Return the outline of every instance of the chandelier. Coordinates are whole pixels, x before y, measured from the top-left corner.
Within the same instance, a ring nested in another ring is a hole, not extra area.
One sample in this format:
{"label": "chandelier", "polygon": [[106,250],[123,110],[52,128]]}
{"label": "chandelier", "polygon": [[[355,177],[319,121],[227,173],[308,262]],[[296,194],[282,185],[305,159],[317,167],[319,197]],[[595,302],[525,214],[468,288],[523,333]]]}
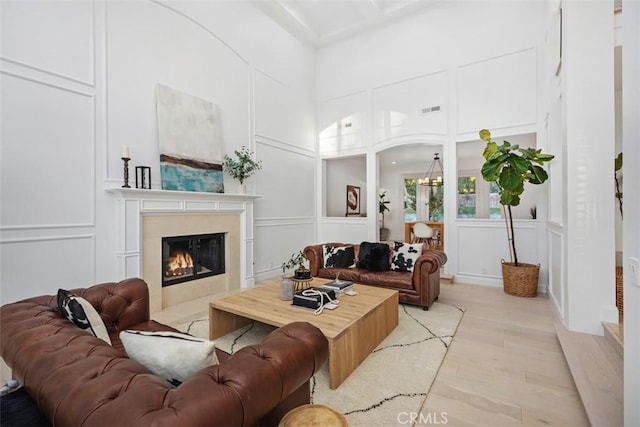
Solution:
{"label": "chandelier", "polygon": [[424,178],[418,180],[419,185],[434,187],[443,186],[443,169],[441,161],[440,163],[439,153],[435,153],[433,161],[427,170]]}

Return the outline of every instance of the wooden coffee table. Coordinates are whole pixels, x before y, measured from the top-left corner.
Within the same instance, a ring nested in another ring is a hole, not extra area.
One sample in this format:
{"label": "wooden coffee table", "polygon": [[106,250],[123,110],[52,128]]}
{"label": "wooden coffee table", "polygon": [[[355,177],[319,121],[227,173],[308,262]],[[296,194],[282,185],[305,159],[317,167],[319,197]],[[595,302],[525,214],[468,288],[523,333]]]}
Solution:
{"label": "wooden coffee table", "polygon": [[[339,306],[334,310],[325,310],[319,315],[315,315],[312,311],[292,306],[290,301],[280,300],[280,282],[258,286],[235,295],[223,298],[210,303],[210,324],[209,333],[210,339],[219,338],[249,323],[253,320],[277,327],[298,321],[306,321],[319,328],[327,338],[329,343],[329,385],[331,389],[337,388],[360,364],[371,352],[398,324],[398,292],[394,290],[355,284],[354,288],[359,294],[355,296],[341,296]],[[327,281],[323,279],[314,279],[312,286],[318,286]]]}

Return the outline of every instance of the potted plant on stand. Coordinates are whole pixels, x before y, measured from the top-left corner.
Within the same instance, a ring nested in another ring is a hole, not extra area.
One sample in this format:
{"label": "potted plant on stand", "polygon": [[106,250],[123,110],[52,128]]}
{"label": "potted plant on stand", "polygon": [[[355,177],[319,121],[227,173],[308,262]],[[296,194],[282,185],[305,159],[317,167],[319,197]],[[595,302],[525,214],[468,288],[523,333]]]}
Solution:
{"label": "potted plant on stand", "polygon": [[380,239],[382,241],[388,240],[389,235],[389,229],[384,227],[384,219],[385,211],[391,211],[387,205],[391,202],[386,200],[386,191],[379,194],[379,212],[381,215]]}
{"label": "potted plant on stand", "polygon": [[[290,259],[284,262],[281,267],[283,272],[281,286],[281,299],[286,300],[291,300],[293,297],[293,293],[295,289],[294,280],[302,280],[309,281],[311,278],[311,271],[305,267],[304,264],[307,259],[303,252],[299,251],[298,253],[293,253],[290,258]],[[298,265],[298,268],[294,272],[293,276],[287,275],[287,271],[289,271]]]}
{"label": "potted plant on stand", "polygon": [[481,139],[487,143],[483,153],[485,161],[481,170],[484,180],[488,182],[495,182],[498,190],[506,224],[511,258],[511,262],[502,261],[502,268],[504,291],[512,295],[527,297],[535,297],[537,293],[539,270],[540,265],[522,263],[518,260],[514,236],[513,221],[511,207],[519,205],[525,182],[538,185],[543,183],[548,179],[548,175],[541,165],[553,159],[554,155],[542,153],[540,149],[526,148],[521,148],[517,145],[511,145],[507,140],[500,145],[493,141],[489,130],[483,129],[479,133]]}
{"label": "potted plant on stand", "polygon": [[245,193],[245,188],[244,181],[249,177],[262,168],[262,161],[257,161],[253,159],[253,152],[244,146],[239,150],[234,150],[237,160],[225,154],[223,167],[225,171],[234,178],[240,181],[240,186],[238,191],[241,195]]}

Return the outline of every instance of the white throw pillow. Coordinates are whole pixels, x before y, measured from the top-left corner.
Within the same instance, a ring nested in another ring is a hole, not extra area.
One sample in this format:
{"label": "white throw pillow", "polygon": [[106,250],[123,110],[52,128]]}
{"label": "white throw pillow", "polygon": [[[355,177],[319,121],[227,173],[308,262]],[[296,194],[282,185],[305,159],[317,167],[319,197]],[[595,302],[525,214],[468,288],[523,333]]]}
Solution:
{"label": "white throw pillow", "polygon": [[127,330],[120,332],[120,338],[129,357],[147,368],[153,373],[176,385],[183,382],[192,375],[204,368],[219,363],[215,350],[215,342],[195,337],[185,334],[170,332],[153,332]]}
{"label": "white throw pillow", "polygon": [[96,337],[112,345],[107,329],[100,315],[94,307],[86,300],[66,290],[59,289],[57,295],[57,303],[60,313],[73,323],[82,329],[88,329]]}
{"label": "white throw pillow", "polygon": [[400,242],[395,242],[395,244],[391,265],[391,271],[413,272],[415,262],[420,255],[422,255],[423,247],[424,243],[411,244]]}

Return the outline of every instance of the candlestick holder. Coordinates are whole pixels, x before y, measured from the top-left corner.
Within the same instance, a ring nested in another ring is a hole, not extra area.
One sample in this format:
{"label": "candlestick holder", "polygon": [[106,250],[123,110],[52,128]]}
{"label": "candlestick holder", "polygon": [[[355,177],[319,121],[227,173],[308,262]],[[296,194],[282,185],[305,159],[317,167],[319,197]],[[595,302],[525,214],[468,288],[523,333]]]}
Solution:
{"label": "candlestick holder", "polygon": [[131,188],[129,184],[129,170],[128,163],[130,159],[126,157],[122,157],[122,159],[124,163],[123,167],[124,169],[124,184],[121,188]]}

